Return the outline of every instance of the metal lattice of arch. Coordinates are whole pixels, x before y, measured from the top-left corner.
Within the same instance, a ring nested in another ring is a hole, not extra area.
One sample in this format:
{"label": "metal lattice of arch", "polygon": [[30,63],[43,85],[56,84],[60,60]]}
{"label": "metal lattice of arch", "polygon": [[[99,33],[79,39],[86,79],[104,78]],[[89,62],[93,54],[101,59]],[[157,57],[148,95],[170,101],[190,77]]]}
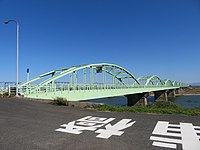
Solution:
{"label": "metal lattice of arch", "polygon": [[157,76],[153,75],[154,76],[143,76],[137,79],[140,84],[140,85],[145,86],[163,86],[164,84],[161,79]]}
{"label": "metal lattice of arch", "polygon": [[179,83],[176,81],[172,81],[173,86],[179,86]]}
{"label": "metal lattice of arch", "polygon": [[[41,75],[33,79],[23,83],[20,86],[21,88],[26,87],[30,85],[35,82],[38,84],[34,86],[34,90],[36,90],[43,87],[47,85],[58,83],[60,82],[56,82],[56,81],[65,76],[69,76],[69,81],[66,83],[73,84],[97,84],[97,78],[98,74],[101,74],[102,78],[102,80],[99,84],[105,84],[109,81],[113,84],[122,84],[127,87],[134,84],[134,83],[138,85],[140,84],[134,76],[130,72],[123,68],[119,66],[114,64],[104,63],[98,63],[96,64],[90,64],[75,66],[70,67],[51,71]],[[80,77],[82,81],[83,82],[78,81],[78,77]],[[108,73],[111,76],[108,80]],[[82,73],[79,72],[82,71]]]}
{"label": "metal lattice of arch", "polygon": [[163,80],[165,86],[174,86],[172,81],[167,79]]}

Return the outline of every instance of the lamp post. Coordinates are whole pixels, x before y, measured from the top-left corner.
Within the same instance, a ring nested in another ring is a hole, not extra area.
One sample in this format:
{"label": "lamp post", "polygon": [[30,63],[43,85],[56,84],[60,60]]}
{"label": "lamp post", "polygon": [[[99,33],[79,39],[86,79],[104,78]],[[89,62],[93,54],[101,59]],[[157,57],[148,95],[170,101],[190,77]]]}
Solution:
{"label": "lamp post", "polygon": [[10,20],[6,21],[3,23],[7,24],[11,22],[15,22],[16,24],[16,97],[18,97],[18,61],[19,47],[19,25],[18,21],[14,20]]}

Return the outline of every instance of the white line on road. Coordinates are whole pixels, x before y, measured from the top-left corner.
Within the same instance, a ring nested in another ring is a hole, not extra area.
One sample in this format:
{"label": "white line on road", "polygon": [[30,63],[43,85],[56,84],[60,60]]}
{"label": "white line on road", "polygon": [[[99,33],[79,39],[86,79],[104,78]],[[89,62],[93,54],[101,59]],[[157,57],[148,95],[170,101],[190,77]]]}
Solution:
{"label": "white line on road", "polygon": [[176,144],[167,143],[161,142],[153,142],[153,144],[151,145],[156,146],[163,147],[176,149],[177,145],[176,147]]}

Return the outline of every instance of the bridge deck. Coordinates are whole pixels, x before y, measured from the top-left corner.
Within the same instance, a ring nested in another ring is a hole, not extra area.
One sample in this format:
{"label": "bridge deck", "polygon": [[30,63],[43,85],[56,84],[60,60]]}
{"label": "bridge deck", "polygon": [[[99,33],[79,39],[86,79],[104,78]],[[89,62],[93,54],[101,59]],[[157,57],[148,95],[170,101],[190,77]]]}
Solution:
{"label": "bridge deck", "polygon": [[34,91],[30,89],[30,90],[23,95],[26,97],[33,98],[50,99],[54,99],[58,97],[62,97],[65,98],[70,101],[77,101],[93,99],[100,98],[111,97],[118,96],[122,96],[126,95],[142,93],[158,91],[174,89],[177,89],[181,87],[159,87],[155,86],[147,87],[126,87],[120,86],[122,87],[114,87],[110,85],[102,85],[96,86],[94,85],[90,87],[88,86],[82,86],[84,85],[78,86],[76,84],[76,87],[66,86],[62,86],[52,88],[48,87],[44,88],[41,90]]}

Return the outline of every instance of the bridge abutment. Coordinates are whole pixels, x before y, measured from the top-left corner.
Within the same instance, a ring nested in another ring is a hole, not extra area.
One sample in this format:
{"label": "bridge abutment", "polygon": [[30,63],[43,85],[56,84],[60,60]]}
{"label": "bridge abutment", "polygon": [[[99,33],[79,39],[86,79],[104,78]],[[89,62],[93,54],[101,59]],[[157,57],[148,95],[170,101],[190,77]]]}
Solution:
{"label": "bridge abutment", "polygon": [[136,104],[137,103],[141,104],[145,106],[147,105],[147,99],[148,93],[137,93],[139,94],[134,94],[126,95],[127,99],[127,106],[132,106]]}
{"label": "bridge abutment", "polygon": [[155,91],[154,94],[154,100],[157,101],[168,101],[167,91],[165,90],[161,90],[163,91]]}

